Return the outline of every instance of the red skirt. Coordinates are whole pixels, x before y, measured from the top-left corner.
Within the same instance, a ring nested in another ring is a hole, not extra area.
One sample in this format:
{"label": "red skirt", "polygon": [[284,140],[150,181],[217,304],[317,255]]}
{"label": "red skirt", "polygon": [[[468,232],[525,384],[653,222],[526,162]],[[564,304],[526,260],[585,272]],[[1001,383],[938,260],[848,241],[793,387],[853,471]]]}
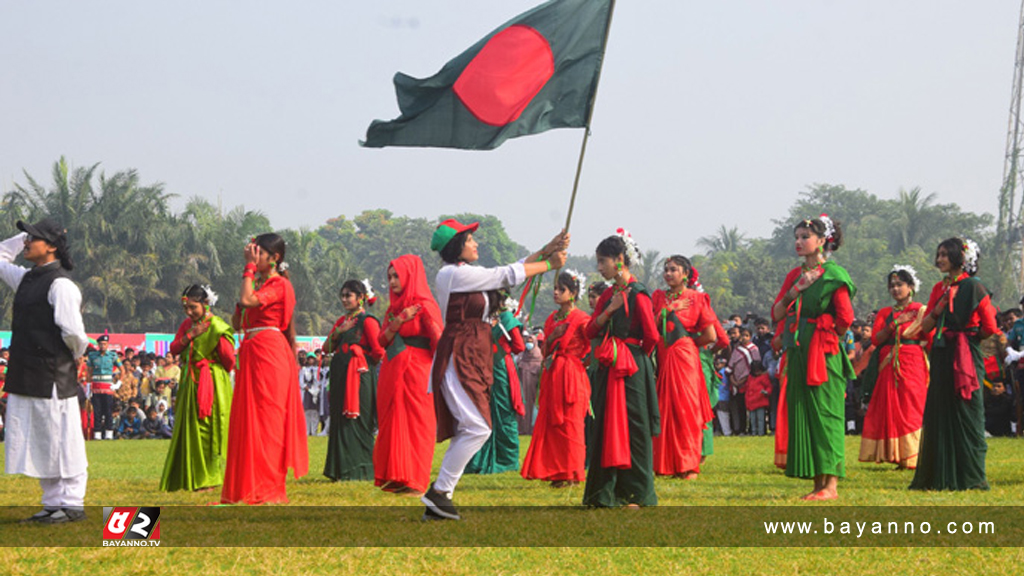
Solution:
{"label": "red skirt", "polygon": [[378,378],[378,434],[373,454],[373,463],[376,487],[392,482],[385,490],[393,491],[405,486],[419,492],[425,492],[429,486],[436,434],[436,416],[433,396],[428,391],[432,357],[429,350],[408,346],[392,359],[385,359]]}
{"label": "red skirt", "polygon": [[657,391],[661,425],[661,435],[653,437],[653,468],[657,475],[672,475],[699,471],[703,442],[703,431],[714,416],[711,408],[699,352],[692,338],[684,337],[676,341],[659,355],[659,368],[657,380]]}
{"label": "red skirt", "polygon": [[777,405],[777,413],[775,421],[776,427],[774,432],[775,443],[774,462],[777,467],[785,470],[787,465],[788,439],[788,405],[786,399],[787,383],[788,379],[786,375],[786,357],[784,353],[779,363],[778,372],[778,379],[780,387],[779,392],[779,399]]}
{"label": "red skirt", "polygon": [[296,384],[298,369],[296,357],[283,333],[273,330],[265,330],[246,337],[241,345],[230,417],[225,473],[221,499],[222,503],[240,503],[255,504],[288,502],[285,484],[288,467],[293,469],[295,479],[308,473],[308,453],[304,414]]}
{"label": "red skirt", "polygon": [[924,349],[917,345],[902,345],[900,349],[898,375],[890,355],[892,346],[883,347],[879,353],[879,372],[864,421],[859,461],[896,463],[912,469],[916,467],[929,375]]}
{"label": "red skirt", "polygon": [[538,414],[529,448],[520,474],[525,478],[552,481],[583,481],[586,476],[585,468],[586,450],[584,421],[590,404],[590,383],[581,359],[571,356],[555,355],[550,367],[542,372],[538,402]]}

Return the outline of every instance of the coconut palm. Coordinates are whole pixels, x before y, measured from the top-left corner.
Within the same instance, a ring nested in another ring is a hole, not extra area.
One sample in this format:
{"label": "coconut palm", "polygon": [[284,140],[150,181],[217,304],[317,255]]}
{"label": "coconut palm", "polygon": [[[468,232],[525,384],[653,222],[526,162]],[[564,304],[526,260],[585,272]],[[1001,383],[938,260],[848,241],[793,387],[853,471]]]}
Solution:
{"label": "coconut palm", "polygon": [[739,250],[746,246],[747,242],[745,235],[738,231],[738,227],[727,228],[725,225],[721,225],[714,235],[701,237],[697,242],[697,246],[703,248],[708,257],[720,252],[734,252]]}

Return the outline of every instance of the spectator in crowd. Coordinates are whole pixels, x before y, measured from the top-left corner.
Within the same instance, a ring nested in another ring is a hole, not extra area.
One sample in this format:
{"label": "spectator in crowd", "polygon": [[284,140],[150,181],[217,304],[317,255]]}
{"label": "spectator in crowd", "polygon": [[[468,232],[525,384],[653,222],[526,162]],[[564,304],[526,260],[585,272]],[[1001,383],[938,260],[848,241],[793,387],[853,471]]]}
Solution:
{"label": "spectator in crowd", "polygon": [[320,355],[319,378],[319,391],[320,389],[318,412],[320,428],[319,436],[327,436],[329,432],[330,420],[330,365],[332,360],[332,356],[327,354]]}
{"label": "spectator in crowd", "polygon": [[737,345],[733,350],[728,363],[727,370],[730,374],[731,390],[730,412],[733,432],[738,435],[746,435],[747,421],[745,393],[745,385],[750,372],[751,362],[761,360],[760,354],[757,347],[752,343],[752,334],[750,328],[743,326],[739,328],[739,339]]}
{"label": "spectator in crowd", "polygon": [[770,323],[767,319],[760,317],[756,317],[753,322],[753,334],[752,341],[758,348],[763,358],[766,351],[770,349],[773,336]]}
{"label": "spectator in crowd", "polygon": [[170,429],[165,422],[159,415],[156,407],[152,406],[147,409],[147,417],[142,424],[142,433],[141,438],[148,439],[169,439],[172,434]]}
{"label": "spectator in crowd", "polygon": [[162,400],[168,405],[169,405],[171,397],[170,391],[163,381],[158,381],[155,386],[155,390],[148,395],[145,400],[145,408],[155,407]]}
{"label": "spectator in crowd", "polygon": [[154,377],[157,382],[163,381],[169,393],[176,388],[180,375],[180,367],[175,363],[172,355],[168,354],[166,357],[162,356],[157,356],[157,364],[158,366],[154,372]]}
{"label": "spectator in crowd", "polygon": [[9,353],[7,348],[0,348],[0,395],[4,394],[3,393],[4,383],[6,376]]}
{"label": "spectator in crowd", "polygon": [[306,355],[304,366],[300,369],[299,380],[299,385],[302,396],[306,425],[307,436],[315,436],[319,427],[319,405],[320,389],[319,370],[316,355]]}
{"label": "spectator in crowd", "polygon": [[1011,425],[1014,408],[1012,400],[1006,393],[1005,387],[1002,382],[993,382],[990,390],[986,390],[985,405],[985,412],[986,430],[990,436],[1012,436],[1012,429]]}
{"label": "spectator in crowd", "polygon": [[732,436],[732,429],[730,415],[731,385],[729,381],[729,375],[727,371],[727,359],[723,357],[717,357],[715,360],[715,368],[720,377],[720,383],[718,389],[718,402],[715,407],[715,409],[722,435],[725,436]]}
{"label": "spectator in crowd", "polygon": [[765,436],[766,411],[770,403],[769,398],[772,387],[770,379],[761,361],[755,360],[750,363],[750,374],[746,383],[745,398],[746,408],[750,415],[750,424],[751,434],[755,436]]}
{"label": "spectator in crowd", "polygon": [[139,411],[137,406],[133,404],[129,406],[126,415],[121,418],[117,432],[117,437],[123,439],[136,439],[142,437],[143,429],[142,430],[143,420],[139,415]]}
{"label": "spectator in crowd", "polygon": [[536,411],[536,404],[542,368],[543,355],[534,333],[528,329],[523,328],[523,337],[526,350],[520,355],[517,364],[517,369],[521,385],[524,416],[517,416],[519,435],[532,435]]}
{"label": "spectator in crowd", "polygon": [[137,372],[139,395],[143,398],[147,398],[154,390],[154,384],[155,380],[153,370],[153,362],[147,357],[139,359],[139,368]]}

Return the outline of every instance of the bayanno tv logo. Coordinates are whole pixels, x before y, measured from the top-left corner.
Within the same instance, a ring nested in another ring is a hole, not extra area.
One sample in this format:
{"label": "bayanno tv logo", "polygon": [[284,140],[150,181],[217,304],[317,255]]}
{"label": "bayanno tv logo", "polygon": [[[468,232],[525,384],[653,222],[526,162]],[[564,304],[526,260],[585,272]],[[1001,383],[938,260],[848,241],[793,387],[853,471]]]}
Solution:
{"label": "bayanno tv logo", "polygon": [[159,521],[160,507],[104,507],[103,546],[119,546],[156,547],[160,545],[160,526]]}

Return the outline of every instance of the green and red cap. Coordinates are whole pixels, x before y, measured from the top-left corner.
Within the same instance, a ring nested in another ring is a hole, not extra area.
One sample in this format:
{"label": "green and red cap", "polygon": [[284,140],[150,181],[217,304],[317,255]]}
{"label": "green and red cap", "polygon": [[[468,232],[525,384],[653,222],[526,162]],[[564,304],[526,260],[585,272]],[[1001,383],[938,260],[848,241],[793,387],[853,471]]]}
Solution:
{"label": "green and red cap", "polygon": [[432,237],[430,246],[431,250],[439,252],[458,234],[465,231],[474,232],[478,230],[479,226],[478,222],[465,225],[454,219],[447,219],[439,224]]}

